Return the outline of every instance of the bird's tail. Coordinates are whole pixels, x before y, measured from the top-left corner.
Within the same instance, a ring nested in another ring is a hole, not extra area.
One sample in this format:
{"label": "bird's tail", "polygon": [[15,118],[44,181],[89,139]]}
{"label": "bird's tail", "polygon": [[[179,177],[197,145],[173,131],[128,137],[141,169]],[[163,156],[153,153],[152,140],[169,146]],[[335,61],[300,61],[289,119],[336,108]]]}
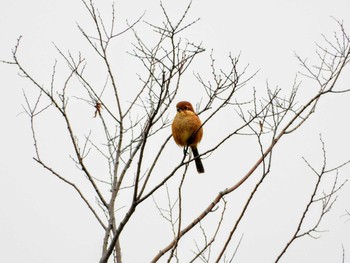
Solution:
{"label": "bird's tail", "polygon": [[204,173],[205,171],[201,160],[199,156],[199,153],[197,147],[193,146],[191,148],[193,153],[196,166],[198,174],[199,173]]}

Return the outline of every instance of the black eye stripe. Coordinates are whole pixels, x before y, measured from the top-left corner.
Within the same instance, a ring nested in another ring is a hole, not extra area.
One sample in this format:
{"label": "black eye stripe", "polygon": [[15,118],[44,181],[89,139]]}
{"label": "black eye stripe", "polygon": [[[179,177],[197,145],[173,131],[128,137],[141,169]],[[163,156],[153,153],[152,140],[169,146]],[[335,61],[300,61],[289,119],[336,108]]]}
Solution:
{"label": "black eye stripe", "polygon": [[185,110],[190,110],[190,107],[186,106],[181,106],[183,107],[178,107],[177,110],[179,112]]}

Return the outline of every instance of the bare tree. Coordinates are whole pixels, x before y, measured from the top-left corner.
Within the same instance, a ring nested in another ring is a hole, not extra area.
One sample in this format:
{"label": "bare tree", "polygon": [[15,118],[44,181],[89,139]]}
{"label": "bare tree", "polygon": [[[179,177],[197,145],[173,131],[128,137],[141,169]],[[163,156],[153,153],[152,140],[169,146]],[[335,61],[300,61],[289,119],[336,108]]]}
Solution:
{"label": "bare tree", "polygon": [[[63,51],[56,46],[61,61],[65,62],[69,71],[63,82],[59,80],[56,61],[52,69],[51,82],[44,85],[24,66],[19,54],[21,37],[14,48],[12,60],[2,62],[17,66],[21,75],[29,80],[38,92],[34,99],[24,90],[25,110],[30,118],[35,152],[34,160],[46,170],[74,189],[101,226],[105,236],[101,242],[101,263],[113,258],[114,262],[122,262],[122,243],[120,237],[135,214],[136,209],[145,205],[147,200],[152,200],[160,216],[169,224],[173,237],[153,258],[152,263],[166,256],[168,263],[172,260],[181,261],[181,240],[195,228],[202,233],[203,244],[196,243],[191,262],[198,260],[205,262],[231,262],[239,246],[229,255],[228,250],[233,236],[238,234],[237,227],[246,216],[246,212],[272,167],[275,146],[284,137],[300,128],[316,110],[320,99],[330,94],[342,94],[350,90],[338,88],[336,84],[349,61],[350,53],[350,40],[341,22],[338,22],[339,31],[333,40],[324,37],[324,43],[317,46],[318,64],[308,66],[307,61],[297,56],[302,69],[289,92],[267,85],[264,94],[248,85],[257,72],[249,72],[249,67],[241,64],[241,56],[229,56],[229,66],[226,70],[216,66],[213,53],[210,54],[212,75],[210,80],[198,73],[194,75],[203,91],[203,99],[197,107],[204,126],[216,121],[221,112],[230,113],[233,118],[239,119],[235,127],[225,130],[225,134],[210,147],[203,150],[200,156],[210,162],[210,154],[222,150],[222,146],[237,136],[246,136],[258,142],[259,157],[254,165],[235,183],[218,192],[205,209],[186,224],[183,219],[183,188],[189,165],[193,160],[185,148],[182,160],[171,162],[171,168],[162,171],[159,167],[171,138],[169,130],[170,120],[179,91],[183,88],[182,81],[192,63],[205,49],[200,45],[181,38],[181,34],[199,20],[186,22],[191,4],[177,21],[172,21],[161,4],[164,20],[161,26],[146,22],[155,39],[153,44],[146,43],[136,30],[142,18],[128,25],[122,32],[115,32],[115,10],[113,5],[111,23],[107,23],[93,2],[82,1],[94,25],[94,32],[89,32],[78,24],[78,29],[99,59],[98,66],[105,70],[106,80],[103,86],[94,84],[93,76],[85,73],[91,65],[82,55]],[[331,209],[337,194],[346,181],[338,182],[338,170],[350,162],[345,160],[336,167],[327,168],[326,151],[322,139],[323,165],[319,170],[304,160],[316,176],[315,186],[294,233],[276,258],[277,263],[293,242],[306,235],[315,237],[322,219]],[[36,121],[42,114],[54,114],[53,109],[63,121],[72,151],[67,154],[85,180],[77,184],[52,161],[44,158]],[[113,69],[112,42],[127,32],[132,32],[136,40],[130,55],[140,61],[144,70],[139,76],[139,87],[119,87],[117,72]],[[228,233],[224,233],[221,242],[217,242],[228,209],[226,197],[244,185],[253,173],[258,174],[256,185]],[[300,77],[310,78],[318,88],[314,95],[301,104],[297,102],[300,85]],[[307,220],[309,208],[317,203],[322,203],[319,219],[313,227],[307,230],[302,229],[303,223]],[[76,118],[91,113],[91,118],[99,119],[99,124],[89,130],[83,130],[76,123]],[[325,175],[336,173],[333,186],[328,192],[323,193],[320,184]],[[215,223],[214,231],[210,231],[201,223],[210,216]],[[155,198],[155,193],[163,193],[167,203],[166,208]],[[86,192],[86,184],[92,189],[96,198],[94,203]],[[101,171],[95,167],[97,162],[103,164],[105,169]],[[93,139],[95,134],[103,134],[101,139]],[[80,109],[77,114],[76,109],[78,104]]]}

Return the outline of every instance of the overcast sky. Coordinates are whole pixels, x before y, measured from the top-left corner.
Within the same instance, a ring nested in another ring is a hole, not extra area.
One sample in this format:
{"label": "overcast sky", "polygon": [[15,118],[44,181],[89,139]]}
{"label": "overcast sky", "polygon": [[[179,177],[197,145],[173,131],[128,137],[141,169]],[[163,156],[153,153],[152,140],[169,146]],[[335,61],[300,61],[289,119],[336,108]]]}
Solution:
{"label": "overcast sky", "polygon": [[[23,112],[22,106],[25,102],[22,90],[30,93],[33,88],[30,83],[19,76],[16,67],[0,63],[0,75],[2,126],[0,134],[0,262],[58,263],[63,262],[97,262],[101,252],[102,230],[86,207],[72,189],[44,170],[32,159],[34,152],[29,119]],[[292,0],[206,1],[194,0],[188,16],[188,21],[201,19],[184,33],[184,37],[195,43],[201,43],[207,49],[200,62],[190,71],[207,72],[210,65],[209,56],[211,48],[218,62],[225,65],[228,54],[241,54],[242,63],[250,65],[251,72],[260,71],[253,84],[264,87],[266,81],[283,89],[290,89],[299,66],[295,57],[295,52],[303,57],[315,58],[315,43],[322,40],[321,34],[332,35],[337,25],[332,17],[344,21],[345,28],[350,32],[350,2],[346,0]],[[284,242],[287,234],[270,226],[268,233],[263,231],[269,221],[269,212],[278,209],[286,215],[281,223],[288,231],[295,229],[295,224],[289,224],[288,207],[300,207],[292,212],[293,221],[302,210],[312,188],[312,179],[303,179],[312,176],[302,160],[302,156],[314,160],[316,165],[322,157],[319,138],[320,132],[326,144],[330,165],[336,165],[350,158],[349,120],[350,100],[349,94],[331,96],[321,103],[317,112],[307,125],[291,136],[284,139],[278,153],[282,161],[276,165],[275,176],[258,197],[251,209],[250,219],[241,225],[244,238],[235,262],[272,262],[277,252],[266,243]],[[0,0],[0,60],[11,60],[11,51],[20,35],[22,39],[19,55],[23,63],[41,83],[49,83],[52,65],[59,56],[55,50],[53,42],[63,50],[77,51],[87,48],[82,46],[83,40],[77,28],[77,23],[92,31],[94,30],[82,2],[77,0],[14,0],[8,1]],[[295,243],[281,262],[341,262],[342,243],[347,253],[345,263],[350,257],[350,222],[346,222],[345,209],[350,210],[350,185],[346,185],[339,194],[338,202],[324,224],[325,231],[320,239],[315,240],[308,237]],[[231,147],[221,154],[205,159],[206,175],[189,179],[201,191],[208,191],[208,199],[197,200],[198,196],[193,196],[193,201],[201,212],[210,201],[230,180],[218,176],[239,163],[231,162],[231,155],[250,155],[242,149]],[[163,20],[159,0],[129,1],[120,0],[115,2],[117,14],[117,32],[126,28],[126,20],[132,23],[145,12],[143,19],[156,24]],[[125,52],[131,50],[132,34],[116,41],[117,67],[121,69],[120,86],[137,82],[135,61]],[[148,242],[146,236],[124,248],[125,262],[147,262],[157,251],[148,252],[141,242]],[[178,19],[189,2],[164,0],[163,4],[172,19]],[[179,100],[189,98],[195,104],[204,96],[200,93],[186,92],[180,94]],[[95,1],[102,13],[108,15],[111,1]],[[206,142],[201,143],[202,150],[210,146],[211,130],[205,130]],[[339,174],[342,181],[350,177],[350,170],[348,166]],[[350,88],[349,78],[343,78],[339,83],[340,87]],[[43,126],[43,136],[59,145],[59,139],[46,134]],[[48,152],[47,159],[54,158],[60,154],[59,150]],[[219,167],[217,158],[227,158],[225,167]],[[237,169],[233,180],[238,180],[245,170]],[[189,74],[187,85],[199,85]],[[47,119],[46,123],[50,126],[58,125],[55,119]],[[305,98],[312,93],[305,87]],[[249,167],[254,160],[241,166]],[[142,34],[145,24],[139,26]]]}

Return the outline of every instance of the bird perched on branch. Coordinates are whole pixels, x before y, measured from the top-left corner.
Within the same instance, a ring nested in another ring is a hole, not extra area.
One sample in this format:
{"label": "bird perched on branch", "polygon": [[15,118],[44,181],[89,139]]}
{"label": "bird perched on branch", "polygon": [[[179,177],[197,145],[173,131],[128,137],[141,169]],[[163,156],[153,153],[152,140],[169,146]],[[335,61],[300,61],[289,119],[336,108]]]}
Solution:
{"label": "bird perched on branch", "polygon": [[182,101],[177,103],[176,107],[177,109],[177,113],[173,121],[172,126],[172,135],[176,143],[181,146],[186,147],[190,147],[193,153],[196,166],[198,173],[204,173],[204,168],[200,158],[197,146],[201,140],[203,135],[203,130],[201,126],[202,124],[199,118],[195,112],[190,102]]}

